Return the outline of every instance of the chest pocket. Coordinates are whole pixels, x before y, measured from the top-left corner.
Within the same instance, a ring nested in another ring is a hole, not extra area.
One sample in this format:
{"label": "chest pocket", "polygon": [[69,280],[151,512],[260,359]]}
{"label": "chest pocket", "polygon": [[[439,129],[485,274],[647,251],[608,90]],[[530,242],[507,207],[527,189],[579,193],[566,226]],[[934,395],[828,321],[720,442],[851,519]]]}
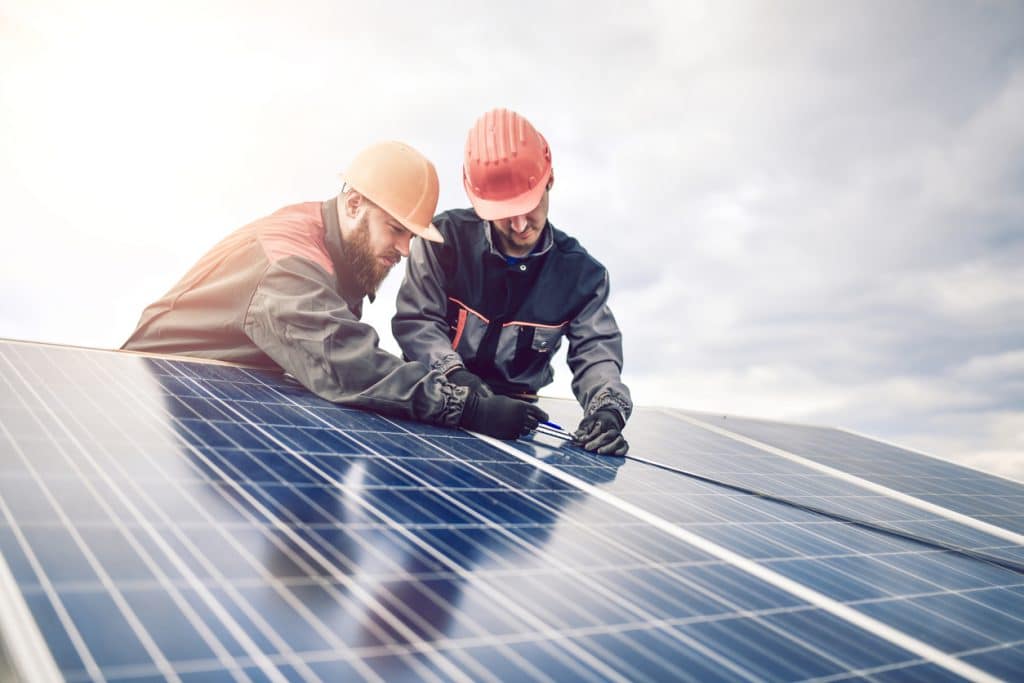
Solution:
{"label": "chest pocket", "polygon": [[452,349],[462,353],[474,354],[489,321],[474,310],[466,306],[450,296],[446,315],[449,325],[449,338],[452,343]]}
{"label": "chest pocket", "polygon": [[563,331],[563,326],[542,327],[529,325],[520,325],[518,329],[516,349],[512,363],[512,375],[534,374],[549,363],[560,344]]}
{"label": "chest pocket", "polygon": [[558,346],[562,335],[562,327],[550,328],[546,328],[534,327],[533,338],[531,344],[531,350],[540,354],[549,354]]}

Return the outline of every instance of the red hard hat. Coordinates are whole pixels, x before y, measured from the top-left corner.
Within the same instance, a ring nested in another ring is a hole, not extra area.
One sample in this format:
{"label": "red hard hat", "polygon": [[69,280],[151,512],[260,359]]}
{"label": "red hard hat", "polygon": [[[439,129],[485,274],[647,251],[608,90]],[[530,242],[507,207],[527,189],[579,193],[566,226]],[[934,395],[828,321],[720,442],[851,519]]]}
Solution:
{"label": "red hard hat", "polygon": [[539,204],[551,176],[552,169],[550,149],[545,139],[526,119],[514,112],[504,109],[495,109],[485,114],[474,123],[466,142],[463,171],[464,185],[468,196],[478,215],[486,220],[494,220],[522,215],[530,212]]}

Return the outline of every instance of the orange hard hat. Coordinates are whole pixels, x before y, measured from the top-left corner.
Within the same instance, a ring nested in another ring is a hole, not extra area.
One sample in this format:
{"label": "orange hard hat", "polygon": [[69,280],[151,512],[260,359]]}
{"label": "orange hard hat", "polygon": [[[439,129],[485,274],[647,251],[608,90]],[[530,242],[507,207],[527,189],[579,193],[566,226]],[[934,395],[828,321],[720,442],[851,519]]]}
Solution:
{"label": "orange hard hat", "polygon": [[544,137],[522,116],[507,109],[495,109],[485,114],[476,121],[469,133],[465,148],[463,179],[467,194],[478,215],[486,220],[494,220],[527,214],[537,207],[548,185],[552,170],[550,149]]}
{"label": "orange hard hat", "polygon": [[412,147],[398,141],[388,141],[372,145],[359,152],[343,175],[343,181],[382,209],[416,235],[435,242],[444,242],[442,235],[431,222],[437,206],[439,191],[438,175],[432,163]]}

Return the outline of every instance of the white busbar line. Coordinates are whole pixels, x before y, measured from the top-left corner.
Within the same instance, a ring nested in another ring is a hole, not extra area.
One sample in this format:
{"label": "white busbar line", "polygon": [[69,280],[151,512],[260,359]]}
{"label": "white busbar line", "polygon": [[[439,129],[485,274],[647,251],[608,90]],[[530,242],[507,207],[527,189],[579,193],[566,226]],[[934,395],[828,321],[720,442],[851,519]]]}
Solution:
{"label": "white busbar line", "polygon": [[845,621],[910,652],[925,660],[963,677],[976,681],[995,682],[999,679],[949,654],[780,574],[622,499],[577,477],[516,449],[508,444],[485,435],[469,432],[481,440],[602,501],[650,525],[788,593]]}
{"label": "white busbar line", "polygon": [[[6,645],[10,653],[11,665],[14,669],[13,673],[27,681],[52,683],[58,683],[64,679],[26,602],[4,558],[0,555],[0,632],[6,636]],[[4,671],[0,667],[0,675]]]}
{"label": "white busbar line", "polygon": [[1020,546],[1024,546],[1024,535],[932,503],[860,477],[739,434],[681,413],[665,411],[669,415],[704,429],[756,448],[857,486],[869,491],[892,499],[945,518]]}

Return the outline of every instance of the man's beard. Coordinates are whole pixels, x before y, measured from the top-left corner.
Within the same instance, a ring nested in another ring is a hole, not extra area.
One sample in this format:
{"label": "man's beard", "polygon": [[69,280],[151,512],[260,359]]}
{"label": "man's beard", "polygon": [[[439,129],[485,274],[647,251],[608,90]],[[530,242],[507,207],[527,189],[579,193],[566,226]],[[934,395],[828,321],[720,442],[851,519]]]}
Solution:
{"label": "man's beard", "polygon": [[392,267],[383,265],[371,249],[368,220],[364,214],[348,237],[343,240],[344,253],[352,280],[367,294],[373,294],[390,271]]}

